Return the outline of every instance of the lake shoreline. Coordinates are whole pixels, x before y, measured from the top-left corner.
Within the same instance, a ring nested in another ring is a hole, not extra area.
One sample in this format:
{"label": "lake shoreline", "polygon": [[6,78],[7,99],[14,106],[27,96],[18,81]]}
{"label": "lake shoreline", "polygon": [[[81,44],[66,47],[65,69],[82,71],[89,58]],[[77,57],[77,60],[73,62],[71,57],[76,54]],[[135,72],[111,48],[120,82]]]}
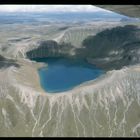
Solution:
{"label": "lake shoreline", "polygon": [[90,64],[85,61],[73,61],[68,59],[62,58],[57,59],[55,58],[36,58],[38,59],[33,59],[37,62],[42,62],[48,65],[46,66],[48,67],[44,66],[43,67],[38,69],[38,73],[40,78],[40,83],[42,88],[46,90],[45,91],[50,93],[53,94],[64,92],[71,90],[77,86],[84,83],[98,78],[98,76],[99,76],[104,73],[103,70],[100,69],[95,66]]}

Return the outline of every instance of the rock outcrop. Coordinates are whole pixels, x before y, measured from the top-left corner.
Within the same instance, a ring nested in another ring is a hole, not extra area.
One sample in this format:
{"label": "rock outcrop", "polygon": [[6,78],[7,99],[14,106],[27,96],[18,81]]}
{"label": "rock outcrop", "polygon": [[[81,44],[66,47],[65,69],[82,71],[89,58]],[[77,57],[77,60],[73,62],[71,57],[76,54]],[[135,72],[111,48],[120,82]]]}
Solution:
{"label": "rock outcrop", "polygon": [[59,44],[56,42],[52,40],[46,40],[48,41],[44,41],[40,42],[39,46],[35,49],[28,51],[26,54],[28,58],[37,58],[52,57],[66,57],[72,54],[70,52],[75,48],[69,43],[63,43]]}
{"label": "rock outcrop", "polygon": [[83,42],[83,46],[85,46],[86,47],[82,50],[84,55],[90,63],[93,63],[100,67],[107,69],[120,69],[124,66],[136,64],[140,62],[140,29],[135,26],[129,25],[122,27],[116,27],[112,29],[108,29],[103,31],[99,33],[95,36],[90,36],[86,39]]}

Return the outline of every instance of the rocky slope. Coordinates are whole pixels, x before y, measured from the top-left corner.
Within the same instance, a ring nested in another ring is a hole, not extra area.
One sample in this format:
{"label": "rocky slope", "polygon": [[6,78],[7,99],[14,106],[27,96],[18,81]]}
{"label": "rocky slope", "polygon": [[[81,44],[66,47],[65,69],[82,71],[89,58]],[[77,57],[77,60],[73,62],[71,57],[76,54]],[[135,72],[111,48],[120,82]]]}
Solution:
{"label": "rocky slope", "polygon": [[83,46],[85,46],[85,48],[84,50],[83,48],[84,56],[86,51],[87,53],[85,57],[92,63],[96,63],[95,64],[104,68],[111,69],[119,69],[123,67],[123,66],[132,65],[138,63],[140,63],[140,30],[138,27],[130,25],[129,25],[122,27],[118,27],[111,29],[105,30],[99,33],[95,36],[90,36],[86,39],[83,42]]}
{"label": "rocky slope", "polygon": [[12,66],[19,67],[19,65],[15,62],[17,61],[13,59],[9,59],[4,57],[0,55],[0,69],[3,68],[9,67]]}
{"label": "rocky slope", "polygon": [[75,50],[75,47],[73,46],[69,43],[62,43],[60,44],[55,41],[51,40],[46,40],[48,41],[41,41],[38,47],[34,49],[27,52],[26,54],[28,58],[35,58],[39,57],[37,58],[52,57],[66,57],[70,55],[72,55],[72,51]]}
{"label": "rocky slope", "polygon": [[[14,61],[8,58],[0,57],[0,67],[0,86],[0,136],[62,136],[60,137],[67,136],[71,137],[74,136],[129,136],[140,136],[140,74],[139,55],[139,29],[131,26],[122,27],[116,28],[102,32],[93,37],[92,36],[86,39],[80,49],[68,43],[57,42],[50,40],[40,42],[34,47],[23,49],[17,50],[12,48],[8,52],[17,57],[18,51],[25,56]],[[40,85],[38,73],[37,69],[45,64],[39,63],[24,58],[26,57],[31,58],[38,57],[55,57],[63,56],[72,58],[87,59],[91,62],[99,65],[108,70],[118,68],[118,70],[112,70],[95,80],[87,82],[69,91],[58,94],[50,94],[45,92]],[[2,66],[6,63],[10,61],[10,65],[5,67]]]}
{"label": "rocky slope", "polygon": [[140,34],[140,30],[138,27],[131,25],[127,25],[123,27],[116,27],[111,29],[107,29],[101,32],[94,36],[88,36],[83,42],[82,46],[77,48],[69,43],[58,43],[54,41],[51,40],[40,42],[40,45],[35,49],[29,51],[28,50],[26,54],[28,58],[45,57],[66,57],[80,59],[85,59],[90,63],[96,64],[98,66],[102,68],[107,70],[118,69],[122,68],[124,66],[136,64],[140,62]]}
{"label": "rocky slope", "polygon": [[[140,66],[138,65],[133,66],[119,70],[114,70],[109,72],[101,77],[97,80],[86,83],[70,91],[65,92],[60,94],[54,94],[54,95],[45,93],[40,87],[39,82],[37,79],[37,71],[36,67],[40,65],[27,60],[18,63],[23,65],[18,68],[13,66],[8,68],[4,70],[0,70],[0,90],[1,94],[0,103],[0,125],[1,126],[0,136],[140,136],[140,90],[139,86],[140,80]],[[22,79],[23,81],[18,80]]]}

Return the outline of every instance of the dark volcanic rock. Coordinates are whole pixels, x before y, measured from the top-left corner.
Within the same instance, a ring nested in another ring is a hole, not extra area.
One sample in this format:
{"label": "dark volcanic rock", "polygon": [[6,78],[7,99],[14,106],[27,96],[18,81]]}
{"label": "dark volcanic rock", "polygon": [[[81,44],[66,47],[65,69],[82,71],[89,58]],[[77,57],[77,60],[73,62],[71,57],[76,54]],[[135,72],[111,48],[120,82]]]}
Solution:
{"label": "dark volcanic rock", "polygon": [[39,57],[37,58],[50,57],[68,57],[69,55],[69,51],[73,48],[75,48],[69,43],[63,43],[59,44],[56,42],[52,40],[48,40],[46,41],[41,41],[39,46],[38,47],[38,48],[32,50],[27,52],[26,54],[28,58],[35,58]]}
{"label": "dark volcanic rock", "polygon": [[85,49],[82,51],[86,52],[85,56],[90,62],[95,64],[101,67],[108,69],[119,69],[124,66],[128,65],[132,65],[140,62],[140,29],[135,26],[129,25],[122,27],[117,27],[112,29],[108,29],[103,31],[99,33],[95,36],[90,36],[83,41],[83,46],[85,46]]}
{"label": "dark volcanic rock", "polygon": [[[107,70],[114,69],[119,69],[123,67],[123,66],[132,65],[140,62],[140,29],[135,26],[131,25],[127,25],[123,27],[116,27],[111,29],[107,29],[101,32],[94,36],[89,36],[83,41],[82,46],[84,46],[85,47],[77,48],[75,47],[70,44],[66,43],[62,43],[60,44],[52,40],[42,41],[41,41],[39,46],[38,47],[38,48],[32,50],[26,53],[26,54],[28,58],[32,58],[55,57],[67,57],[73,59],[84,59],[88,61],[90,63],[97,65],[97,66]],[[73,48],[75,50],[75,54],[71,56],[70,52]]]}

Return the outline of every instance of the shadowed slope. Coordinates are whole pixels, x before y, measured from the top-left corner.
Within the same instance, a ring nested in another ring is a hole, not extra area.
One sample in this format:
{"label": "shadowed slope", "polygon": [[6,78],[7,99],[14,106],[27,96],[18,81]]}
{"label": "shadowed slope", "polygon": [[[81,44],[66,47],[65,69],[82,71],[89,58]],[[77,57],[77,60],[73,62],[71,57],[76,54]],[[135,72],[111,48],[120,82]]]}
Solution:
{"label": "shadowed slope", "polygon": [[12,66],[19,67],[20,65],[15,62],[17,61],[10,59],[4,58],[4,57],[0,55],[0,68],[6,68]]}

